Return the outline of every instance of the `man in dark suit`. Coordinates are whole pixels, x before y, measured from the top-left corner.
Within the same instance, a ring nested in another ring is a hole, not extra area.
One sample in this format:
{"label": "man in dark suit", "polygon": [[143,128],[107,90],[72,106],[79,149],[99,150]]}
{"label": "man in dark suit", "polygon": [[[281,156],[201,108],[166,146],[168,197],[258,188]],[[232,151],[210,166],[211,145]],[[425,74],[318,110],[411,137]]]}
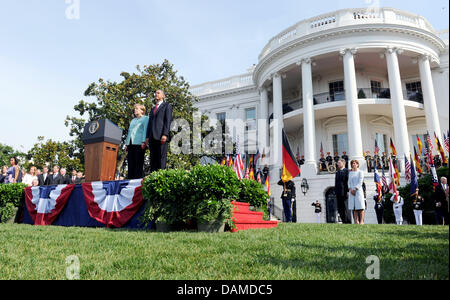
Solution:
{"label": "man in dark suit", "polygon": [[349,193],[348,184],[349,170],[345,168],[346,161],[343,159],[339,159],[337,166],[337,170],[335,178],[335,193],[337,198],[338,210],[341,219],[344,224],[350,224],[351,220],[347,214],[346,202],[348,198],[348,191]]}
{"label": "man in dark suit", "polygon": [[60,171],[59,166],[55,165],[53,168],[53,174],[49,176],[49,181],[48,185],[56,185],[63,184],[63,182],[64,180],[59,171]]}
{"label": "man in dark suit", "polygon": [[156,90],[155,97],[157,102],[155,106],[151,111],[149,117],[149,123],[147,131],[147,136],[146,143],[150,149],[150,166],[151,172],[166,168],[167,157],[170,135],[170,127],[172,120],[173,109],[170,103],[164,101],[165,97],[165,93],[161,90]]}
{"label": "man in dark suit", "polygon": [[436,220],[438,225],[446,225],[448,221],[448,205],[449,187],[447,183],[447,179],[446,177],[442,177],[441,179],[441,183],[436,188],[434,194],[435,210]]}
{"label": "man in dark suit", "polygon": [[65,168],[61,168],[60,170],[60,174],[62,178],[62,180],[60,184],[71,184],[71,178],[67,173],[66,169]]}
{"label": "man in dark suit", "polygon": [[50,179],[50,175],[48,174],[49,170],[47,166],[44,166],[43,169],[43,173],[39,175],[38,174],[38,178],[39,186],[45,186],[49,185]]}

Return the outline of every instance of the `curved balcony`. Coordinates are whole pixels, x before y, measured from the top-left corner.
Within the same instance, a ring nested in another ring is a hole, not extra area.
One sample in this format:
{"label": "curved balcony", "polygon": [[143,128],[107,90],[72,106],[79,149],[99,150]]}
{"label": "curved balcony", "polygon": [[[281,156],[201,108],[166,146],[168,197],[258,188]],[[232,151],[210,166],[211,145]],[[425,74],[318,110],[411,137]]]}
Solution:
{"label": "curved balcony", "polygon": [[340,28],[358,25],[364,25],[387,24],[414,27],[420,30],[429,32],[436,36],[438,35],[433,27],[424,17],[407,12],[391,8],[364,8],[360,9],[345,9],[322,15],[302,21],[290,27],[271,39],[263,49],[259,56],[259,62],[272,52],[281,47],[295,40],[303,38],[324,31]]}

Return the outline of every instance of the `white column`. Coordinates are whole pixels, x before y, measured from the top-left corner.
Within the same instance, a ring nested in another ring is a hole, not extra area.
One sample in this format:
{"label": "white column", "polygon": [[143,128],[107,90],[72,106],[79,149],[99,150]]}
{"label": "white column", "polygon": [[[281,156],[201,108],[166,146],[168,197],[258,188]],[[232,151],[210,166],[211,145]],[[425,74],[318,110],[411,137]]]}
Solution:
{"label": "white column", "polygon": [[348,134],[349,156],[349,160],[358,160],[360,163],[360,167],[362,170],[366,170],[366,164],[363,155],[362,137],[361,130],[360,114],[358,102],[357,89],[355,66],[354,57],[356,53],[356,49],[346,49],[339,52],[343,56],[344,72],[344,85],[347,104]]}
{"label": "white column", "polygon": [[405,159],[404,161],[405,154],[409,159],[410,149],[406,115],[404,104],[404,97],[402,87],[400,71],[398,59],[398,52],[402,53],[402,51],[398,49],[388,48],[386,52],[386,56],[388,71],[389,82],[391,98],[395,140],[394,143],[398,152],[397,158],[402,174],[405,174]]}
{"label": "white column", "polygon": [[305,163],[302,167],[302,176],[306,178],[317,174],[316,146],[315,131],[315,118],[314,114],[313,91],[311,60],[312,59],[308,58],[303,60],[297,65],[301,65],[302,73],[302,87],[303,97],[304,127],[304,147]]}
{"label": "white column", "polygon": [[421,80],[422,88],[424,103],[424,108],[426,116],[427,129],[434,144],[434,134],[435,132],[442,144],[441,128],[439,120],[439,116],[437,108],[435,93],[434,87],[432,79],[430,63],[430,58],[428,55],[424,55],[419,58],[419,68]]}
{"label": "white column", "polygon": [[282,105],[282,78],[280,74],[277,73],[273,75],[273,142],[271,154],[272,163],[277,180],[279,176],[278,172],[282,167],[282,130],[284,126],[283,114]]}
{"label": "white column", "polygon": [[269,102],[267,89],[263,87],[259,88],[260,96],[260,105],[258,123],[258,148],[261,155],[268,154],[269,134],[268,118],[269,108]]}

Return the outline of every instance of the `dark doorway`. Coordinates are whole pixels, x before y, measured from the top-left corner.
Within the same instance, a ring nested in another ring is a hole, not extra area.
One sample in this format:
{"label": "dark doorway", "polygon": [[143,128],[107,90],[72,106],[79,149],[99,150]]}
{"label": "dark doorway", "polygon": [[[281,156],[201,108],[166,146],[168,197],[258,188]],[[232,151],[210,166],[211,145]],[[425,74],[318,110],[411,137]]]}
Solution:
{"label": "dark doorway", "polygon": [[334,188],[330,188],[326,193],[325,198],[326,196],[326,217],[327,223],[337,223],[337,197],[336,197]]}

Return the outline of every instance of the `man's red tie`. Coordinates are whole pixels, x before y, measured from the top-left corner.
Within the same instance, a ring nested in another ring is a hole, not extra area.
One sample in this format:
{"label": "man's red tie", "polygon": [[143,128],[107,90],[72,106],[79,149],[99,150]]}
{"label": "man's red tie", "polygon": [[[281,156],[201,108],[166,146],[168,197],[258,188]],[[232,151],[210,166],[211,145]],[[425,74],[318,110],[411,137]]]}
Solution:
{"label": "man's red tie", "polygon": [[154,110],[154,114],[155,116],[159,105],[157,103]]}

